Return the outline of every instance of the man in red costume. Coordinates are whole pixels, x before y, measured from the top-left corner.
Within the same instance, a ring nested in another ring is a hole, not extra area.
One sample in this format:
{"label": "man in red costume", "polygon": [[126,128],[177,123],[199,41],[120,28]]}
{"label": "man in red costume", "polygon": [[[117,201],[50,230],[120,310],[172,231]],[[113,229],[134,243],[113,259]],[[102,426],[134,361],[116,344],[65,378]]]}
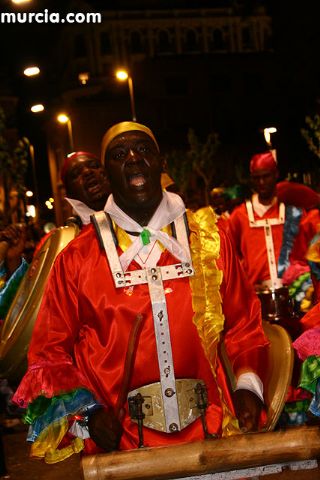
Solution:
{"label": "man in red costume", "polygon": [[[186,213],[181,197],[161,189],[162,162],[157,142],[151,130],[145,126],[134,122],[123,122],[110,128],[102,140],[102,159],[105,163],[112,191],[103,212],[95,214],[93,223],[58,256],[49,279],[33,334],[28,356],[29,368],[15,395],[15,401],[21,406],[28,407],[26,418],[30,422],[29,440],[33,442],[32,454],[51,463],[64,459],[75,451],[92,452],[174,444],[199,440],[212,435],[229,435],[237,431],[256,431],[263,402],[262,372],[265,368],[268,341],[262,331],[259,304],[251,286],[246,282],[227,236],[218,230],[212,210],[202,210],[198,213]],[[235,391],[229,392],[217,345],[222,338],[236,377]],[[73,437],[68,445],[66,436]]]}
{"label": "man in red costume", "polygon": [[[302,214],[302,210],[296,207],[288,206],[278,202],[276,191],[276,187],[278,175],[277,163],[272,151],[254,155],[250,162],[250,171],[252,183],[255,192],[252,198],[235,209],[231,215],[229,222],[230,234],[242,264],[251,284],[257,287],[262,285],[274,289],[282,286],[282,276],[289,264],[289,257],[295,238],[299,229],[299,225]],[[286,229],[286,225],[291,227]]]}

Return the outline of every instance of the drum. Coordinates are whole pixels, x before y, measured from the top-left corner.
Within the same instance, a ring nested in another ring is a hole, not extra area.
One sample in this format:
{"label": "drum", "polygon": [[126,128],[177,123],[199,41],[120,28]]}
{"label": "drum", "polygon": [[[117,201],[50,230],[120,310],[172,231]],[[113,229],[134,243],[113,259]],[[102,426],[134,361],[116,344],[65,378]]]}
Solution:
{"label": "drum", "polygon": [[26,370],[27,364],[27,352],[34,324],[41,302],[47,278],[57,254],[79,233],[79,226],[72,224],[67,226],[58,228],[53,231],[36,254],[19,287],[6,317],[1,331],[0,342],[0,377],[6,378],[12,382],[19,382]]}
{"label": "drum", "polygon": [[294,303],[292,298],[290,297],[288,288],[284,286],[274,289],[265,288],[256,290],[256,291],[261,303],[262,319],[272,323],[278,323],[286,329],[293,338],[297,337],[299,325],[298,318],[294,311]]}

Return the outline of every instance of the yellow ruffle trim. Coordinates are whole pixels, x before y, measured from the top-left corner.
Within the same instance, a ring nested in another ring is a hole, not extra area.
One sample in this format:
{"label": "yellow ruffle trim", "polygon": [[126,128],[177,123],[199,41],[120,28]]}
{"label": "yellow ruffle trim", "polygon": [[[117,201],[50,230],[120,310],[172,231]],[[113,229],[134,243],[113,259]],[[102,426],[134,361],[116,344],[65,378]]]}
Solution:
{"label": "yellow ruffle trim", "polygon": [[[216,261],[220,255],[220,238],[216,224],[217,218],[214,212],[210,207],[199,209],[196,213],[188,212],[188,219],[190,231],[190,247],[195,275],[189,279],[192,293],[192,299],[194,314],[193,321],[197,328],[205,354],[210,364],[213,375],[216,380],[217,350],[220,339],[220,335],[223,330],[225,321],[222,309],[222,301],[220,293],[220,287],[222,282],[223,276],[222,272],[217,268]],[[216,381],[223,410],[223,418],[222,431],[223,436],[228,436],[240,432],[237,420],[230,410],[224,398],[223,393]]]}
{"label": "yellow ruffle trim", "polygon": [[44,458],[45,463],[52,464],[62,461],[69,457],[74,453],[78,453],[84,448],[84,444],[83,440],[77,437],[72,440],[71,444],[64,448],[60,449],[57,448],[66,433],[67,433],[69,426],[66,416],[58,421],[51,424],[43,430],[37,439],[32,445],[31,450],[31,456],[33,457]]}

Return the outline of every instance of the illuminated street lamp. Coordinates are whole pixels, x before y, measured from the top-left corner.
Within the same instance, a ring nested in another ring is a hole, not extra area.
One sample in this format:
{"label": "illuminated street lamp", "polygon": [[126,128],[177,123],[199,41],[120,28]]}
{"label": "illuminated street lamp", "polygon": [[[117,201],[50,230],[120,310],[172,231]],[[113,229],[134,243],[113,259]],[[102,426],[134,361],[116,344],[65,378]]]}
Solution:
{"label": "illuminated street lamp", "polygon": [[78,74],[78,79],[81,84],[82,85],[86,85],[88,83],[90,76],[89,72],[82,72]]}
{"label": "illuminated street lamp", "polygon": [[38,66],[34,65],[32,66],[30,66],[24,69],[23,74],[28,77],[31,77],[36,76],[40,74],[40,68]]}
{"label": "illuminated street lamp", "polygon": [[[29,199],[31,199],[34,195],[35,204],[38,209],[39,207],[39,200],[38,185],[36,173],[35,155],[33,143],[32,145],[27,137],[23,137],[22,140],[25,146],[28,151],[30,160],[31,160],[32,173],[33,181],[34,193],[30,190],[26,191],[25,195]],[[36,216],[34,215],[30,213],[30,216]]]}
{"label": "illuminated street lamp", "polygon": [[12,3],[17,5],[28,4],[26,3],[31,3],[32,0],[11,0]]}
{"label": "illuminated street lamp", "polygon": [[73,134],[72,127],[72,123],[70,117],[65,113],[61,113],[57,115],[57,121],[62,124],[67,124],[69,141],[70,150],[73,151],[74,149]]}
{"label": "illuminated street lamp", "polygon": [[32,105],[30,109],[33,113],[39,113],[44,111],[45,109],[44,105],[42,104],[34,104],[36,105]]}
{"label": "illuminated street lamp", "polygon": [[134,95],[133,86],[133,82],[132,78],[129,74],[125,69],[120,69],[116,71],[116,77],[119,81],[123,81],[127,80],[128,81],[128,85],[130,98],[131,110],[132,116],[132,120],[135,121],[137,120],[136,116],[135,107]]}
{"label": "illuminated street lamp", "polygon": [[276,133],[277,131],[276,127],[266,127],[268,128],[264,128],[263,133],[264,131],[264,136],[266,143],[270,146],[272,146],[271,139],[271,134]]}

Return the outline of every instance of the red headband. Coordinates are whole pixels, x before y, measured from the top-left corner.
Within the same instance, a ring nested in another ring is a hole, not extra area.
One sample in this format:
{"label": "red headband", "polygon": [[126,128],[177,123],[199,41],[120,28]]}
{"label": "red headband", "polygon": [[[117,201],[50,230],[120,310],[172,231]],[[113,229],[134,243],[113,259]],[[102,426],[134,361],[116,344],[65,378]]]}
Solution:
{"label": "red headband", "polygon": [[99,158],[95,155],[89,152],[81,151],[77,151],[79,152],[74,152],[70,154],[66,157],[62,166],[60,176],[63,183],[65,185],[67,171],[69,164],[72,160],[76,158],[85,157],[95,159],[99,161],[100,162]]}
{"label": "red headband", "polygon": [[250,173],[253,173],[259,170],[275,171],[277,168],[277,164],[276,160],[271,152],[264,152],[266,153],[258,154],[254,155],[251,159],[250,164]]}

